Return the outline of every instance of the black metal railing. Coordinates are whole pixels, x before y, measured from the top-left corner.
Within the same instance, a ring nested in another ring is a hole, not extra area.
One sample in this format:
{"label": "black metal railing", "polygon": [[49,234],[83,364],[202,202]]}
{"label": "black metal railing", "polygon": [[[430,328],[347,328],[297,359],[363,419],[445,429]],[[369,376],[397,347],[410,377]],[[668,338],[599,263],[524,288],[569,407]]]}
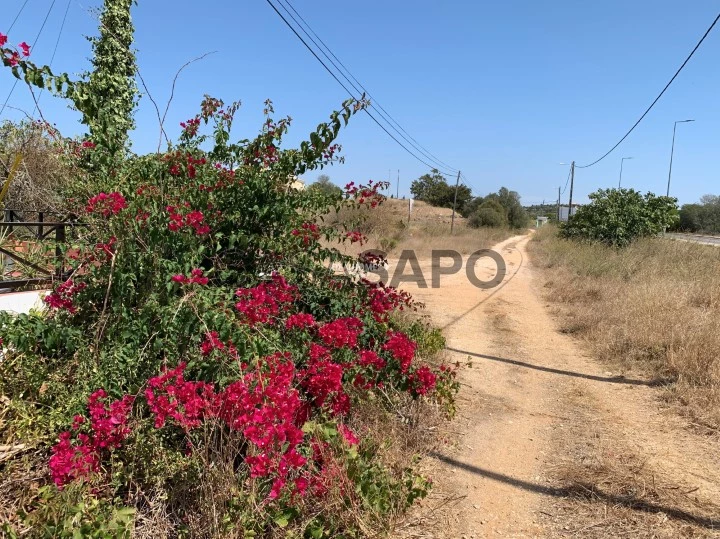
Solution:
{"label": "black metal railing", "polygon": [[[70,270],[66,269],[62,245],[75,236],[77,227],[85,226],[72,216],[67,216],[51,211],[31,211],[4,209],[4,219],[0,224],[0,237],[4,239],[0,247],[0,253],[6,257],[0,278],[0,290],[16,289],[34,285],[43,285],[69,278]],[[8,249],[10,242],[14,245],[18,242],[22,245],[48,241],[55,241],[54,257],[44,265],[31,261],[16,251]],[[15,275],[20,272],[15,269],[16,265],[31,269],[37,276]],[[8,278],[8,266],[11,270]]]}

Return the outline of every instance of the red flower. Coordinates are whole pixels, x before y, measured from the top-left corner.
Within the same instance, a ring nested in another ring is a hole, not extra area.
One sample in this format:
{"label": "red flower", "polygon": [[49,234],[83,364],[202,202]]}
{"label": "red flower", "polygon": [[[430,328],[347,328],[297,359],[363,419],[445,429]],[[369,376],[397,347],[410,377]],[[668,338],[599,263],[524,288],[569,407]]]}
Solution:
{"label": "red flower", "polygon": [[362,246],[367,241],[367,237],[362,234],[361,232],[357,231],[350,231],[345,234],[345,237],[350,240],[351,243],[358,243]]}
{"label": "red flower", "polygon": [[358,337],[362,331],[363,326],[362,321],[354,317],[341,318],[326,324],[320,328],[318,332],[323,341],[327,346],[331,346],[335,348],[341,348],[345,346],[350,347],[356,346]]}
{"label": "red flower", "polygon": [[43,300],[50,308],[67,310],[71,315],[77,311],[73,301],[73,296],[88,286],[83,282],[75,284],[72,279],[68,279],[68,280],[60,284],[49,294]]}
{"label": "red flower", "polygon": [[408,376],[411,386],[411,393],[416,396],[426,395],[435,388],[437,379],[435,374],[426,366],[422,366],[413,373]]}
{"label": "red flower", "polygon": [[286,329],[289,330],[296,328],[303,329],[311,327],[315,325],[314,317],[310,314],[298,313],[300,314],[294,314],[288,317],[286,321]]}
{"label": "red flower", "polygon": [[260,323],[271,323],[272,319],[278,316],[281,308],[285,308],[296,299],[297,288],[291,285],[279,274],[273,274],[271,282],[264,282],[252,288],[237,289],[236,295],[239,299],[235,306],[246,323],[251,326]]}
{"label": "red flower", "polygon": [[[88,406],[90,418],[90,435],[83,433],[76,434],[77,444],[71,441],[72,433],[67,431],[60,434],[59,443],[52,447],[49,465],[53,481],[60,488],[72,480],[87,477],[91,474],[98,471],[102,452],[118,448],[131,431],[127,425],[133,403],[134,397],[127,395],[107,406],[105,402],[107,395],[105,391],[101,389],[93,393],[88,400]],[[75,415],[72,428],[76,433],[85,422],[85,417]]]}
{"label": "red flower", "polygon": [[6,57],[6,59],[12,68],[18,65],[20,57],[18,53],[14,51],[13,51],[9,57]]}
{"label": "red flower", "polygon": [[383,350],[389,351],[395,359],[399,362],[401,372],[406,372],[410,365],[414,356],[417,344],[401,332],[388,332],[389,338],[383,346]]}
{"label": "red flower", "polygon": [[213,331],[206,333],[205,339],[201,345],[201,352],[203,356],[207,356],[211,354],[213,350],[223,350],[225,347],[224,343],[220,340],[217,331]]}
{"label": "red flower", "polygon": [[7,42],[8,40],[7,36],[1,33],[0,34],[0,47],[4,46]]}
{"label": "red flower", "polygon": [[86,209],[88,213],[100,212],[106,218],[111,215],[115,215],[127,207],[127,202],[121,193],[117,192],[107,193],[102,192],[97,195],[89,199]]}
{"label": "red flower", "polygon": [[19,43],[19,47],[22,51],[23,56],[28,57],[30,56],[30,46],[25,42]]}
{"label": "red flower", "polygon": [[355,445],[359,444],[359,440],[352,430],[341,422],[338,426],[338,430],[346,442],[350,445]]}
{"label": "red flower", "polygon": [[373,367],[379,370],[383,369],[386,365],[386,361],[378,356],[375,352],[368,350],[362,350],[359,354],[359,358],[358,363],[365,367]]}

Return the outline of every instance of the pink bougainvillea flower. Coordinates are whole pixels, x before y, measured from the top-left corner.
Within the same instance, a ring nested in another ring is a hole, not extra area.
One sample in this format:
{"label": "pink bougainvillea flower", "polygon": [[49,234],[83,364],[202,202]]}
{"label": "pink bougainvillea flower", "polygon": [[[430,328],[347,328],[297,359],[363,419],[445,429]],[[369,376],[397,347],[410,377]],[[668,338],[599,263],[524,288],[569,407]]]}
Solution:
{"label": "pink bougainvillea flower", "polygon": [[30,49],[31,47],[25,42],[23,42],[18,45],[22,52],[23,56],[28,57],[30,56]]}
{"label": "pink bougainvillea flower", "polygon": [[17,52],[12,52],[12,53],[9,57],[5,57],[11,67],[14,67],[18,65],[20,57],[19,56]]}
{"label": "pink bougainvillea flower", "polygon": [[401,372],[405,373],[409,368],[414,356],[417,346],[415,342],[410,339],[402,332],[395,332],[389,331],[386,343],[382,346],[383,350],[389,351],[395,359],[399,362]]}
{"label": "pink bougainvillea flower", "polygon": [[314,317],[310,314],[300,313],[298,314],[294,314],[288,317],[286,321],[286,329],[290,330],[294,328],[304,329],[306,328],[313,327],[315,323]]}
{"label": "pink bougainvillea flower", "polygon": [[1,33],[0,34],[0,47],[4,46],[7,43],[8,39],[6,35]]}
{"label": "pink bougainvillea flower", "polygon": [[358,337],[362,331],[363,327],[362,321],[355,317],[348,317],[346,318],[341,318],[326,324],[319,329],[319,334],[325,345],[337,348],[356,346]]}
{"label": "pink bougainvillea flower", "polygon": [[359,439],[351,429],[343,424],[338,424],[338,429],[340,433],[346,442],[350,445],[359,445]]}
{"label": "pink bougainvillea flower", "polygon": [[121,193],[117,192],[106,193],[102,192],[97,195],[89,199],[87,204],[86,211],[89,213],[99,212],[106,218],[112,215],[116,215],[121,211],[127,207],[127,202]]}

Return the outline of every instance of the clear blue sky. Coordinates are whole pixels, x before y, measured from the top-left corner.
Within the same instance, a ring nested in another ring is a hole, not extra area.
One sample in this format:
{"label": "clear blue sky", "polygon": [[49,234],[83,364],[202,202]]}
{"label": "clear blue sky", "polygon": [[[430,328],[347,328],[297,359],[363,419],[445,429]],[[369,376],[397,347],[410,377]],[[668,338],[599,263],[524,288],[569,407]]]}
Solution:
{"label": "clear blue sky", "polygon": [[[600,2],[510,0],[503,2],[367,0],[363,2],[294,0],[295,7],[354,74],[411,135],[442,160],[462,170],[475,194],[485,194],[504,185],[521,193],[524,204],[554,199],[569,170],[558,162],[589,163],[607,151],[637,119],[676,70],[719,11],[717,1],[611,0]],[[141,0],[134,10],[139,67],[153,97],[164,108],[175,72],[185,61],[209,51],[219,52],[188,68],[181,76],[166,126],[177,135],[177,123],[193,115],[204,93],[244,103],[235,125],[238,139],[253,135],[259,127],[264,99],[273,99],[278,116],[288,114],[294,119],[290,144],[298,141],[347,97],[343,89],[331,78],[263,0],[197,2],[186,0]],[[617,186],[621,156],[636,158],[625,162],[623,185],[665,194],[673,121],[694,117],[696,123],[678,125],[672,192],[683,203],[695,201],[704,193],[720,193],[720,30],[718,26],[653,111],[624,144],[599,165],[576,173],[575,200],[581,202],[598,187]],[[407,195],[410,181],[427,171],[365,116],[356,117],[341,137],[347,163],[325,170],[336,183],[386,179],[391,168],[393,183],[400,168],[400,193]],[[68,19],[53,68],[76,74],[86,69],[90,48],[83,35],[95,35],[97,22],[90,12],[101,0],[71,0]],[[57,0],[38,43],[32,43],[53,0],[31,0],[10,35],[12,44],[24,40],[33,45],[35,62],[49,62],[67,0]],[[158,136],[157,120],[150,99],[142,98],[133,140],[136,153],[155,150]],[[47,94],[40,101],[45,116],[69,135],[82,132],[75,113]],[[0,32],[5,32],[24,0],[4,0]],[[33,110],[27,87],[19,84],[9,105]],[[0,73],[0,106],[14,80],[7,71]],[[17,112],[6,109],[2,118],[21,118]]]}

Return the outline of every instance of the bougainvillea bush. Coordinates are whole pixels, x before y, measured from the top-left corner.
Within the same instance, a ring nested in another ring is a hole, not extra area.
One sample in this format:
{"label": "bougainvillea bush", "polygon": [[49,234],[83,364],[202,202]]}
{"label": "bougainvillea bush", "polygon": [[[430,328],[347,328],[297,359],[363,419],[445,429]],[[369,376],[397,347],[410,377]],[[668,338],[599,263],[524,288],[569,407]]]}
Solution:
{"label": "bougainvillea bush", "polygon": [[[0,470],[3,474],[32,473],[31,479],[3,482],[3,495],[16,501],[2,516],[5,534],[117,536],[134,531],[137,535],[215,537],[361,537],[381,532],[402,510],[427,491],[428,481],[411,470],[411,448],[397,447],[394,435],[382,436],[376,425],[387,424],[387,433],[417,428],[407,412],[421,407],[451,409],[457,386],[454,369],[430,361],[443,340],[418,318],[399,315],[416,307],[407,294],[330,269],[357,263],[332,246],[365,239],[359,233],[325,224],[321,216],[346,206],[374,208],[383,201],[382,184],[348,185],[341,195],[292,190],[295,177],[338,160],[337,132],[366,103],[349,101],[295,150],[280,147],[291,120],[273,120],[272,104],[266,103],[266,119],[257,138],[231,143],[231,127],[237,107],[206,96],[199,113],[182,123],[179,141],[162,154],[130,156],[95,182],[93,168],[66,193],[82,223],[65,253],[74,270],[47,295],[44,313],[0,317],[4,353],[0,361],[3,443],[23,443],[32,449]],[[92,143],[80,144],[74,158],[91,162]],[[386,460],[383,456],[394,449],[405,459]],[[98,193],[93,185],[114,186]]]}

